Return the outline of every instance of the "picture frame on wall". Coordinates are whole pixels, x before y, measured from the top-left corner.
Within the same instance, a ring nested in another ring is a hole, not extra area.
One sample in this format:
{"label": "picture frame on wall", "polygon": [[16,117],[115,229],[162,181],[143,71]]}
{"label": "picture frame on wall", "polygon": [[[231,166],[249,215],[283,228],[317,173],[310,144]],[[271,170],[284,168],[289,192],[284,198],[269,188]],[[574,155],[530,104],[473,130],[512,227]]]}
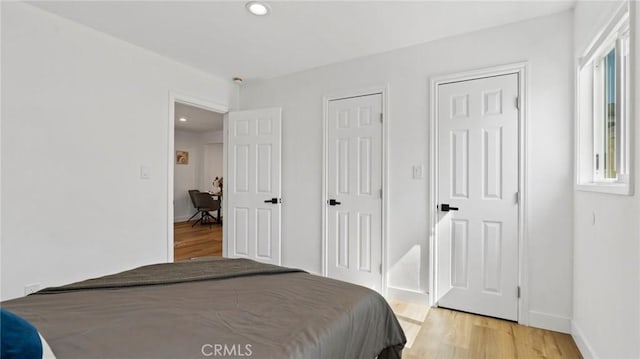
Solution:
{"label": "picture frame on wall", "polygon": [[189,155],[188,151],[176,151],[176,164],[183,164],[185,165],[189,163]]}

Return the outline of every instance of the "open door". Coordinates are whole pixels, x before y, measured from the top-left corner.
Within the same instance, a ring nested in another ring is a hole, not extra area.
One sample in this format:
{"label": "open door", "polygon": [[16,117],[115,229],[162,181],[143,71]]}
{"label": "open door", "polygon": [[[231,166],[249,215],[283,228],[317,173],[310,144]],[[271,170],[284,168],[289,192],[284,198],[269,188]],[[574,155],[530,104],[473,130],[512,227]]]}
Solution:
{"label": "open door", "polygon": [[225,197],[228,202],[225,223],[228,232],[227,241],[227,257],[244,257],[271,264],[281,265],[281,108],[270,108],[255,110],[230,112],[228,124],[228,144],[227,148],[228,168]]}

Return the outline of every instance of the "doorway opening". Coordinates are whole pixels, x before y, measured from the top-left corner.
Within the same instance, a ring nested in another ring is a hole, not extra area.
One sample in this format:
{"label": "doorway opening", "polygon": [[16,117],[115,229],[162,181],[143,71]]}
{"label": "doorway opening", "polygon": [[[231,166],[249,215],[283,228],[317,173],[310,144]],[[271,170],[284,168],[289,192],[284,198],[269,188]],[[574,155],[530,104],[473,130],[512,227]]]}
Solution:
{"label": "doorway opening", "polygon": [[170,100],[169,173],[169,196],[168,261],[179,261],[199,257],[223,255],[224,194],[225,156],[225,145],[224,126],[227,108],[182,96],[172,95]]}

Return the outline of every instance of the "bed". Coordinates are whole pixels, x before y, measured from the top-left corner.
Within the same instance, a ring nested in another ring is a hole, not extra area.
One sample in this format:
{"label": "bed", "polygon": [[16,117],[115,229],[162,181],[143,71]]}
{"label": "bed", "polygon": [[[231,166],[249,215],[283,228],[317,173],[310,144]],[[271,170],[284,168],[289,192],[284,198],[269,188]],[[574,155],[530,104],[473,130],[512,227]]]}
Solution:
{"label": "bed", "polygon": [[398,321],[383,297],[368,288],[309,274],[303,271],[260,263],[246,259],[206,259],[146,266],[116,274],[54,288],[47,288],[29,296],[3,302],[2,307],[26,319],[38,329],[58,358],[81,358],[94,357],[117,358],[190,358],[217,357],[292,358],[400,358],[406,339]]}

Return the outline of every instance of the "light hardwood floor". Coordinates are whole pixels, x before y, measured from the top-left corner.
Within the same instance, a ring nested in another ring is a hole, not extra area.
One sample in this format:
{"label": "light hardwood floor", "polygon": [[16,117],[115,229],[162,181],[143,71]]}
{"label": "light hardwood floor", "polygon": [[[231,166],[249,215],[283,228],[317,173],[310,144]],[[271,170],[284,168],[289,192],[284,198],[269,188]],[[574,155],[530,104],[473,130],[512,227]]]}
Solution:
{"label": "light hardwood floor", "polygon": [[174,261],[184,260],[196,257],[209,256],[222,256],[222,225],[215,224],[210,227],[207,225],[197,225],[192,227],[193,221],[191,222],[179,222],[174,224]]}
{"label": "light hardwood floor", "polygon": [[429,308],[425,306],[392,301],[391,305],[405,331],[408,341],[402,357],[406,359],[431,358],[494,358],[498,359],[533,358],[582,358],[573,339],[566,334],[518,325],[517,323],[439,308]]}
{"label": "light hardwood floor", "polygon": [[[408,359],[438,358],[471,359],[489,358],[493,359],[540,358],[582,358],[573,340],[570,335],[523,326],[511,322],[439,308],[435,308],[396,301],[391,301],[391,306],[396,314],[405,332],[408,341],[402,357]],[[174,224],[174,257],[176,261],[205,256],[222,256],[222,225],[190,227],[192,223],[182,222]]]}

